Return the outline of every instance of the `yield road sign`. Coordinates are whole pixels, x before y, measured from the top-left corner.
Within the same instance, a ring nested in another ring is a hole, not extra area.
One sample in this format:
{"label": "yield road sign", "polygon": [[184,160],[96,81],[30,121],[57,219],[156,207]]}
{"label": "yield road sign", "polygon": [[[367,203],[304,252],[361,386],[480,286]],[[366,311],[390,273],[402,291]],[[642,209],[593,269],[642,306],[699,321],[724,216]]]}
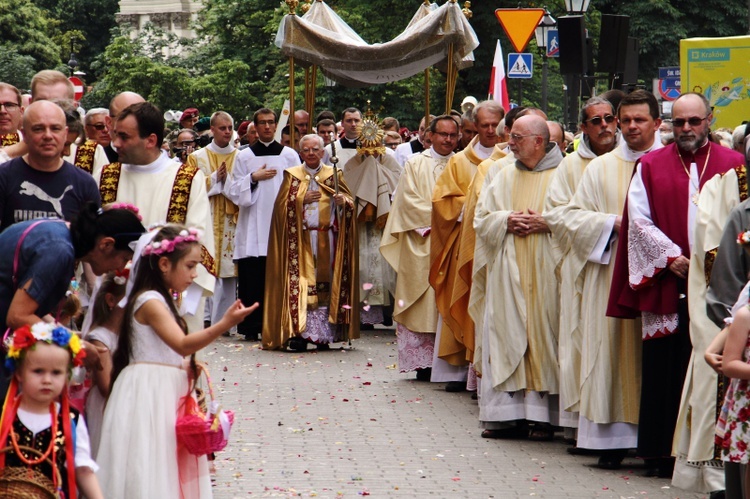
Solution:
{"label": "yield road sign", "polygon": [[519,78],[528,79],[532,78],[533,68],[533,55],[530,53],[508,53],[508,68],[507,78]]}
{"label": "yield road sign", "polygon": [[544,9],[526,9],[517,8],[513,9],[496,9],[495,12],[496,17],[506,33],[516,51],[521,52],[525,49],[535,30],[544,15]]}

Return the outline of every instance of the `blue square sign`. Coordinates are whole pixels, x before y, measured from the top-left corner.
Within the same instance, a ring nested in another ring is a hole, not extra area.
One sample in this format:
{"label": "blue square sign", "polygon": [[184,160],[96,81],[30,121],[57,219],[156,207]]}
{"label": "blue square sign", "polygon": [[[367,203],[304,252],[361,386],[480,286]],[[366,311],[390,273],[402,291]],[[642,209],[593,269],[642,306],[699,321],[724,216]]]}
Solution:
{"label": "blue square sign", "polygon": [[533,61],[531,53],[508,53],[508,65],[507,78],[514,78],[531,79],[533,70]]}
{"label": "blue square sign", "polygon": [[547,57],[559,57],[559,35],[557,29],[549,29],[546,33],[547,38],[546,41],[546,45]]}

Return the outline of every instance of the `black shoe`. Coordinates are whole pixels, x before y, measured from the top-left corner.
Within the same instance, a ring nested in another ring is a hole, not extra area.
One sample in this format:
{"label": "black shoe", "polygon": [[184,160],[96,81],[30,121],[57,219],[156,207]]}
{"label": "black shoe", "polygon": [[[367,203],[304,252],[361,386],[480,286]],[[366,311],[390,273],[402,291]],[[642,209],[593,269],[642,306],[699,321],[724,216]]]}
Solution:
{"label": "black shoe", "polygon": [[445,391],[451,393],[456,393],[466,391],[466,381],[449,381],[445,387]]}
{"label": "black shoe", "polygon": [[474,400],[478,400],[478,392],[476,391],[474,391],[471,396],[471,399]]}
{"label": "black shoe", "polygon": [[243,335],[246,341],[261,341],[262,338],[260,333],[238,333]]}
{"label": "black shoe", "polygon": [[610,470],[617,470],[621,468],[622,461],[627,454],[627,450],[623,449],[617,449],[613,450],[609,450],[603,451],[596,466],[601,469]]}
{"label": "black shoe", "polygon": [[365,331],[374,330],[375,328],[373,324],[360,324],[360,329],[361,331]]}
{"label": "black shoe", "polygon": [[431,377],[431,368],[425,368],[423,369],[417,369],[416,372],[416,380],[419,381],[425,381],[429,382]]}
{"label": "black shoe", "polygon": [[324,343],[326,344],[316,344],[316,351],[326,351],[330,350],[330,344]]}
{"label": "black shoe", "polygon": [[386,316],[388,317],[384,317],[382,324],[382,325],[386,327],[390,327],[393,326],[393,320],[391,316]]}
{"label": "black shoe", "polygon": [[298,352],[305,352],[307,349],[307,342],[304,338],[298,337],[294,337],[289,340],[288,344],[288,348],[293,351]]}
{"label": "black shoe", "polygon": [[517,425],[499,429],[486,429],[482,431],[481,436],[482,438],[491,439],[526,439],[528,436],[528,428],[526,424],[517,424]]}

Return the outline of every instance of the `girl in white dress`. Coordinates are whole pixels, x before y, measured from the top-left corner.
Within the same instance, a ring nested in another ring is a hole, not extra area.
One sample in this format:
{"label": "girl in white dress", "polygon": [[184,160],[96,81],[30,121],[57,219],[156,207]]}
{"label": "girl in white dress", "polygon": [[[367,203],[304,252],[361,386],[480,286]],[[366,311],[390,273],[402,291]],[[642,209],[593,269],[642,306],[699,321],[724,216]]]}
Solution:
{"label": "girl in white dress", "polygon": [[129,279],[124,321],[113,358],[112,389],[105,410],[98,459],[100,465],[99,478],[107,499],[156,498],[160,499],[212,497],[206,456],[192,456],[177,443],[175,429],[176,420],[181,410],[181,400],[188,392],[189,380],[196,375],[194,359],[187,363],[184,358],[207,346],[224,332],[237,324],[258,307],[257,303],[245,308],[238,299],[220,320],[207,329],[187,334],[185,321],[180,316],[171,292],[178,295],[187,289],[197,274],[197,267],[201,261],[201,248],[198,231],[174,225],[168,225],[141,237],[136,248],[133,265]]}
{"label": "girl in white dress", "polygon": [[125,294],[127,277],[129,272],[127,268],[123,271],[111,272],[104,277],[92,305],[90,312],[92,316],[91,329],[85,334],[85,339],[97,347],[101,364],[101,369],[93,369],[88,372],[88,376],[91,381],[91,387],[86,395],[85,412],[90,438],[92,456],[96,459],[100,442],[101,428],[105,403],[110,391],[112,368],[112,353],[116,349],[118,337],[124,315],[124,308],[117,305]]}

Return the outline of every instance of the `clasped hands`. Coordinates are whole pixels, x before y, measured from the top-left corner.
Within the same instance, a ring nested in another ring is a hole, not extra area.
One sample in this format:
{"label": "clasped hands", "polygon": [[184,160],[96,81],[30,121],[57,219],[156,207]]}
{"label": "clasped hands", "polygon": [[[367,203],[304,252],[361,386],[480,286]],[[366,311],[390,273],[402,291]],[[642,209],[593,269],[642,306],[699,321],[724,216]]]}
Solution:
{"label": "clasped hands", "polygon": [[508,216],[507,227],[507,231],[519,237],[525,237],[532,234],[550,232],[546,223],[541,214],[529,208],[526,213],[519,211],[514,211]]}
{"label": "clasped hands", "polygon": [[[308,204],[318,202],[321,198],[321,191],[307,191],[303,200],[303,204]],[[343,206],[347,201],[345,194],[337,194],[333,196],[334,203],[338,206]]]}

